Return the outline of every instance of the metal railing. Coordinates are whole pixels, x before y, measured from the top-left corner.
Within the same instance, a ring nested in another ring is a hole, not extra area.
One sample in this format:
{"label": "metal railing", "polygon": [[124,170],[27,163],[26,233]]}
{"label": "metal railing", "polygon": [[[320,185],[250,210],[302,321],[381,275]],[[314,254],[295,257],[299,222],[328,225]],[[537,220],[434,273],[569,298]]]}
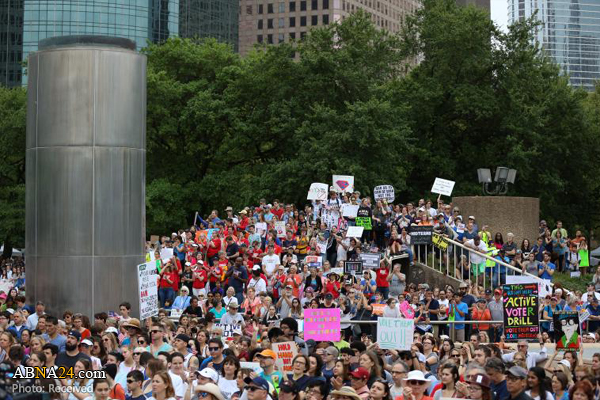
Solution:
{"label": "metal railing", "polygon": [[[448,244],[447,248],[444,250],[434,245],[413,245],[413,254],[417,262],[460,281],[468,280],[483,286],[484,290],[489,287],[496,286],[506,283],[502,276],[513,275],[529,276],[536,281],[542,281],[552,287],[554,285],[548,280],[543,280],[537,276],[517,268],[512,265],[467,246],[450,238],[444,237],[442,240]],[[471,264],[471,253],[476,253],[485,260],[493,262],[489,265],[484,262],[484,271],[474,271]],[[500,266],[506,268],[506,273],[502,274]],[[463,258],[458,255],[467,257],[465,261]],[[495,267],[496,272],[492,271]]]}

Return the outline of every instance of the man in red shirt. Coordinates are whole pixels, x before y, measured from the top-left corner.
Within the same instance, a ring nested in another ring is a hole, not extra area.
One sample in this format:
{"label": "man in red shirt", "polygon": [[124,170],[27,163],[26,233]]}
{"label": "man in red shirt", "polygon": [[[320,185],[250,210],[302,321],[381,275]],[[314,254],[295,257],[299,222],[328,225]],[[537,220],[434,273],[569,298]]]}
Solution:
{"label": "man in red shirt", "polygon": [[210,266],[213,266],[214,262],[217,260],[219,251],[221,251],[222,243],[220,237],[221,233],[214,232],[211,238],[210,242],[208,246],[207,255],[208,261]]}
{"label": "man in red shirt", "polygon": [[378,290],[382,295],[384,299],[387,299],[389,294],[389,283],[387,279],[389,274],[389,270],[382,260],[379,267],[376,271],[376,282]]}
{"label": "man in red shirt", "polygon": [[278,200],[276,198],[273,203],[273,207],[271,210],[272,213],[277,216],[280,221],[284,212],[284,210],[280,205]]}

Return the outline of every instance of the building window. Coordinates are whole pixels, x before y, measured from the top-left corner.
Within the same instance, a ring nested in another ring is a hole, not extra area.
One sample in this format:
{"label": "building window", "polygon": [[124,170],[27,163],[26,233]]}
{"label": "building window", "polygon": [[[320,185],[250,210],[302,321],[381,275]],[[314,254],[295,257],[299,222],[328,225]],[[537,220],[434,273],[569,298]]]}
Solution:
{"label": "building window", "polygon": [[318,0],[312,0],[311,3],[311,9],[314,10],[318,10]]}
{"label": "building window", "polygon": [[252,5],[248,5],[247,7],[246,5],[246,14],[248,15],[252,15],[253,13],[253,7]]}
{"label": "building window", "polygon": [[280,13],[284,13],[285,11],[285,3],[280,1],[279,6],[278,12]]}
{"label": "building window", "polygon": [[318,25],[318,15],[315,15],[311,16],[311,25],[313,26]]}
{"label": "building window", "polygon": [[274,13],[274,10],[273,3],[269,3],[268,6],[268,13],[270,14]]}
{"label": "building window", "polygon": [[263,41],[263,35],[257,35],[257,41],[258,43],[262,43]]}
{"label": "building window", "polygon": [[307,9],[307,2],[305,1],[301,1],[300,4],[300,11],[306,11]]}
{"label": "building window", "polygon": [[279,33],[278,38],[278,43],[282,43],[286,40],[285,39],[284,33]]}
{"label": "building window", "polygon": [[322,17],[323,26],[324,25],[330,24],[329,23],[329,16],[328,14],[324,14]]}
{"label": "building window", "polygon": [[260,4],[258,6],[258,14],[263,14],[263,6],[264,5]]}
{"label": "building window", "polygon": [[284,18],[279,18],[278,23],[278,27],[280,28],[284,28],[285,24],[284,23]]}
{"label": "building window", "polygon": [[273,19],[268,19],[267,22],[267,29],[273,29],[274,25],[273,27]]}
{"label": "building window", "polygon": [[295,17],[290,17],[289,20],[289,27],[295,27],[296,25],[295,21]]}
{"label": "building window", "polygon": [[257,25],[257,29],[258,29],[262,30],[263,28],[263,21],[264,20],[260,19],[256,22],[258,22]]}
{"label": "building window", "polygon": [[301,40],[305,38],[306,36],[306,32],[304,31],[302,32],[300,32],[300,36]]}
{"label": "building window", "polygon": [[323,0],[323,4],[322,9],[326,10],[329,9],[329,0]]}
{"label": "building window", "polygon": [[289,11],[291,12],[295,12],[296,10],[296,2],[294,1],[289,3]]}
{"label": "building window", "polygon": [[267,40],[268,44],[273,44],[273,36],[272,34],[268,34],[267,36]]}
{"label": "building window", "polygon": [[305,16],[301,16],[300,19],[300,26],[304,26],[303,27],[307,25],[307,17]]}
{"label": "building window", "polygon": [[290,40],[295,40],[296,38],[296,33],[294,32],[290,32],[289,35]]}

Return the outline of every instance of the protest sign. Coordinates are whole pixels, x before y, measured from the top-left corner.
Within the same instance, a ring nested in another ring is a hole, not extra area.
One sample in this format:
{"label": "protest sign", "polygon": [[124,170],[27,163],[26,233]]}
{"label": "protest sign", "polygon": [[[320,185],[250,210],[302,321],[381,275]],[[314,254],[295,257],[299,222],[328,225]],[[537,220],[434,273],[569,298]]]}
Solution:
{"label": "protest sign", "polygon": [[340,308],[332,308],[330,309],[306,309],[304,312],[304,340],[312,339],[316,341],[331,341],[338,342],[341,338],[340,315]]}
{"label": "protest sign", "polygon": [[363,268],[363,262],[361,261],[344,261],[344,273],[349,273],[356,276],[362,274]]}
{"label": "protest sign", "polygon": [[322,201],[327,200],[328,192],[328,186],[327,184],[319,183],[312,183],[309,189],[307,197],[307,200],[318,200]]}
{"label": "protest sign", "polygon": [[260,363],[256,362],[240,362],[240,367],[250,369],[257,374],[259,374],[263,372],[263,370],[260,366]]}
{"label": "protest sign", "polygon": [[331,273],[334,273],[340,276],[340,277],[344,275],[344,272],[345,268],[343,267],[334,267],[336,268],[331,268],[331,269],[328,273],[324,273],[325,276],[327,276]]}
{"label": "protest sign", "polygon": [[410,229],[411,245],[425,245],[432,243],[433,226],[411,226]]}
{"label": "protest sign", "polygon": [[173,248],[162,248],[160,252],[160,258],[163,260],[170,260],[173,256]]}
{"label": "protest sign", "polygon": [[260,235],[262,237],[266,236],[267,228],[267,224],[264,222],[260,222],[255,224],[255,229],[256,233]]}
{"label": "protest sign", "polygon": [[379,253],[362,253],[361,252],[360,257],[363,263],[363,268],[366,269],[378,269],[380,265],[381,258],[381,254]]}
{"label": "protest sign", "polygon": [[375,304],[371,304],[372,308],[372,314],[374,315],[381,316],[383,315],[383,311],[386,305],[387,304],[379,304],[373,303]]}
{"label": "protest sign", "polygon": [[532,276],[526,275],[528,276],[522,275],[506,275],[506,284],[519,284],[538,283],[539,298],[544,298],[548,294],[552,294],[552,289],[549,281],[539,278]]}
{"label": "protest sign", "polygon": [[455,182],[453,181],[448,180],[440,178],[436,178],[432,187],[431,192],[434,193],[440,194],[442,195],[451,196]]}
{"label": "protest sign", "polygon": [[378,317],[377,322],[377,343],[380,349],[407,350],[411,350],[411,346],[413,342],[414,320],[410,319]]}
{"label": "protest sign", "polygon": [[355,220],[356,226],[360,226],[364,227],[364,230],[371,230],[372,228],[372,226],[371,217],[356,217]]}
{"label": "protest sign", "polygon": [[144,264],[138,265],[138,286],[139,298],[140,320],[141,320],[158,315],[159,308],[158,295],[158,280],[159,278],[156,261],[152,261]]}
{"label": "protest sign", "polygon": [[587,310],[583,310],[581,311],[580,312],[579,319],[580,323],[582,323],[588,320],[591,315],[589,311]]}
{"label": "protest sign", "polygon": [[155,244],[159,242],[160,240],[160,239],[159,235],[152,235],[151,234],[150,239],[151,244]]}
{"label": "protest sign", "polygon": [[212,326],[215,328],[220,328],[223,332],[222,337],[226,338],[233,337],[234,334],[242,334],[242,329],[241,324],[226,324],[216,323]]}
{"label": "protest sign", "polygon": [[577,311],[554,311],[553,318],[556,345],[556,349],[579,349],[581,344],[581,331],[579,319],[579,315]]}
{"label": "protest sign", "polygon": [[277,232],[277,237],[280,238],[285,238],[286,236],[286,226],[284,221],[276,221],[274,225],[275,229]]}
{"label": "protest sign", "polygon": [[346,235],[346,237],[354,238],[358,238],[362,236],[364,229],[364,227],[354,226],[349,226]]}
{"label": "protest sign", "polygon": [[321,215],[321,221],[326,224],[329,230],[333,227],[337,227],[338,225],[339,215],[339,211],[335,210],[327,210],[323,209]]}
{"label": "protest sign", "polygon": [[336,192],[341,193],[352,193],[354,190],[354,176],[337,175],[333,175],[332,180],[333,178],[333,187]]}
{"label": "protest sign", "polygon": [[285,376],[292,373],[292,362],[294,358],[298,353],[296,343],[292,341],[287,342],[273,343],[272,346],[274,351],[277,356],[275,363],[279,371]]}
{"label": "protest sign", "polygon": [[344,204],[342,207],[342,216],[345,217],[352,218],[356,218],[360,206],[358,205]]}
{"label": "protest sign", "polygon": [[448,242],[445,237],[439,234],[435,233],[433,233],[431,238],[433,245],[443,251],[446,251],[448,247]]}
{"label": "protest sign", "polygon": [[395,198],[395,196],[394,189],[392,185],[379,185],[381,186],[376,186],[374,189],[374,196],[375,200],[385,200],[389,202],[393,202]]}
{"label": "protest sign", "polygon": [[326,239],[322,240],[319,238],[317,238],[317,244],[318,252],[321,254],[325,254],[327,250],[327,245],[328,241]]}
{"label": "protest sign", "polygon": [[321,256],[306,256],[304,260],[304,262],[307,266],[311,267],[315,267],[319,268],[322,267],[322,260]]}
{"label": "protest sign", "polygon": [[539,295],[538,285],[534,283],[527,284],[508,284],[503,286],[504,324],[504,333],[506,341],[535,340],[540,332],[539,325],[538,299]]}

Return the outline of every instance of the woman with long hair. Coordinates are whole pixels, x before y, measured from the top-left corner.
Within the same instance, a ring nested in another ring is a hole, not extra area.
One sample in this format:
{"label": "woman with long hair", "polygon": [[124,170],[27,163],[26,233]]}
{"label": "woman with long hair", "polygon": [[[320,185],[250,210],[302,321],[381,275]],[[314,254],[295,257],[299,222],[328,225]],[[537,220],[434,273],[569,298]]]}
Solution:
{"label": "woman with long hair", "polygon": [[197,346],[197,356],[200,358],[206,358],[210,356],[209,350],[208,341],[210,338],[210,333],[206,330],[201,330],[197,332],[196,338],[198,343]]}
{"label": "woman with long hair", "polygon": [[569,391],[569,400],[594,400],[595,397],[594,388],[590,382],[586,380],[584,380],[574,384]]}
{"label": "woman with long hair", "polygon": [[152,381],[152,397],[157,400],[175,400],[175,391],[170,377],[168,371],[159,371],[153,376]]}
{"label": "woman with long hair", "polygon": [[322,368],[324,363],[322,357],[318,354],[311,354],[308,358],[308,368],[307,375],[311,376],[312,377],[320,377],[322,373]]}
{"label": "woman with long hair", "polygon": [[349,365],[344,363],[342,359],[337,360],[333,369],[333,376],[330,381],[331,384],[334,389],[337,390],[344,386],[350,386],[349,367]]}
{"label": "woman with long hair", "polygon": [[442,344],[440,348],[439,355],[440,363],[444,363],[447,361],[454,361],[452,360],[451,359],[451,352],[454,348],[454,342],[449,338],[447,338],[442,341]]}
{"label": "woman with long hair", "polygon": [[377,354],[372,351],[368,351],[360,355],[359,360],[359,365],[369,371],[370,375],[367,384],[370,387],[377,379],[381,378],[385,378],[382,373],[380,365]]}
{"label": "woman with long hair", "polygon": [[371,385],[368,400],[391,400],[390,391],[390,387],[387,382],[381,379],[378,379]]}
{"label": "woman with long hair", "polygon": [[544,369],[540,367],[533,367],[529,369],[527,379],[527,383],[528,389],[525,394],[529,395],[533,400],[554,400],[553,396],[548,390],[546,379],[546,374]]}
{"label": "woman with long hair", "polygon": [[91,332],[89,329],[89,321],[86,316],[83,315],[78,313],[73,316],[73,329],[81,333],[81,340],[82,340],[91,336]]}
{"label": "woman with long hair", "polygon": [[226,400],[229,400],[234,393],[238,391],[237,378],[238,373],[240,369],[240,362],[236,357],[232,356],[227,356],[223,362],[223,366],[221,372],[221,376],[218,381],[218,386],[221,392],[224,396]]}
{"label": "woman with long hair", "polygon": [[90,396],[89,393],[84,393],[86,398],[90,398],[96,400],[109,400],[110,385],[107,379],[95,379],[92,385],[93,391],[93,395]]}
{"label": "woman with long hair", "polygon": [[441,368],[440,379],[442,384],[442,388],[440,390],[436,391],[433,397],[434,400],[439,400],[442,398],[454,398],[461,397],[458,393],[456,389],[456,384],[460,378],[458,368],[453,362],[449,362],[442,365]]}
{"label": "woman with long hair", "polygon": [[102,341],[104,345],[105,352],[108,354],[112,352],[118,352],[119,350],[118,344],[115,335],[111,333],[104,333],[102,336]]}
{"label": "woman with long hair", "polygon": [[562,372],[558,371],[553,374],[552,378],[551,383],[552,390],[554,394],[554,400],[569,400],[568,389],[569,385],[569,381],[567,375]]}
{"label": "woman with long hair", "polygon": [[492,383],[490,379],[487,375],[479,374],[474,375],[469,382],[468,389],[468,398],[472,400],[492,400],[493,397],[491,389],[491,385]]}
{"label": "woman with long hair", "polygon": [[297,298],[293,298],[292,301],[292,305],[290,309],[290,317],[297,319],[303,319],[304,317],[303,309],[299,299]]}
{"label": "woman with long hair", "polygon": [[100,359],[101,363],[104,365],[106,361],[107,357],[107,353],[104,346],[103,342],[101,338],[97,336],[93,336],[89,339],[93,342],[93,345],[91,351],[91,355]]}
{"label": "woman with long hair", "polygon": [[599,378],[600,376],[600,353],[597,353],[593,354],[591,367],[592,373],[595,377]]}
{"label": "woman with long hair", "polygon": [[87,359],[81,358],[75,363],[74,370],[74,374],[75,378],[66,380],[67,379],[61,379],[61,384],[72,389],[60,395],[63,399],[74,400],[81,400],[87,397],[89,393],[93,391],[93,379],[81,378],[78,376],[88,371],[92,371],[92,363]]}
{"label": "woman with long hair", "polygon": [[13,335],[9,332],[4,332],[0,333],[0,363],[8,360],[8,356],[10,348],[15,344],[15,339]]}

